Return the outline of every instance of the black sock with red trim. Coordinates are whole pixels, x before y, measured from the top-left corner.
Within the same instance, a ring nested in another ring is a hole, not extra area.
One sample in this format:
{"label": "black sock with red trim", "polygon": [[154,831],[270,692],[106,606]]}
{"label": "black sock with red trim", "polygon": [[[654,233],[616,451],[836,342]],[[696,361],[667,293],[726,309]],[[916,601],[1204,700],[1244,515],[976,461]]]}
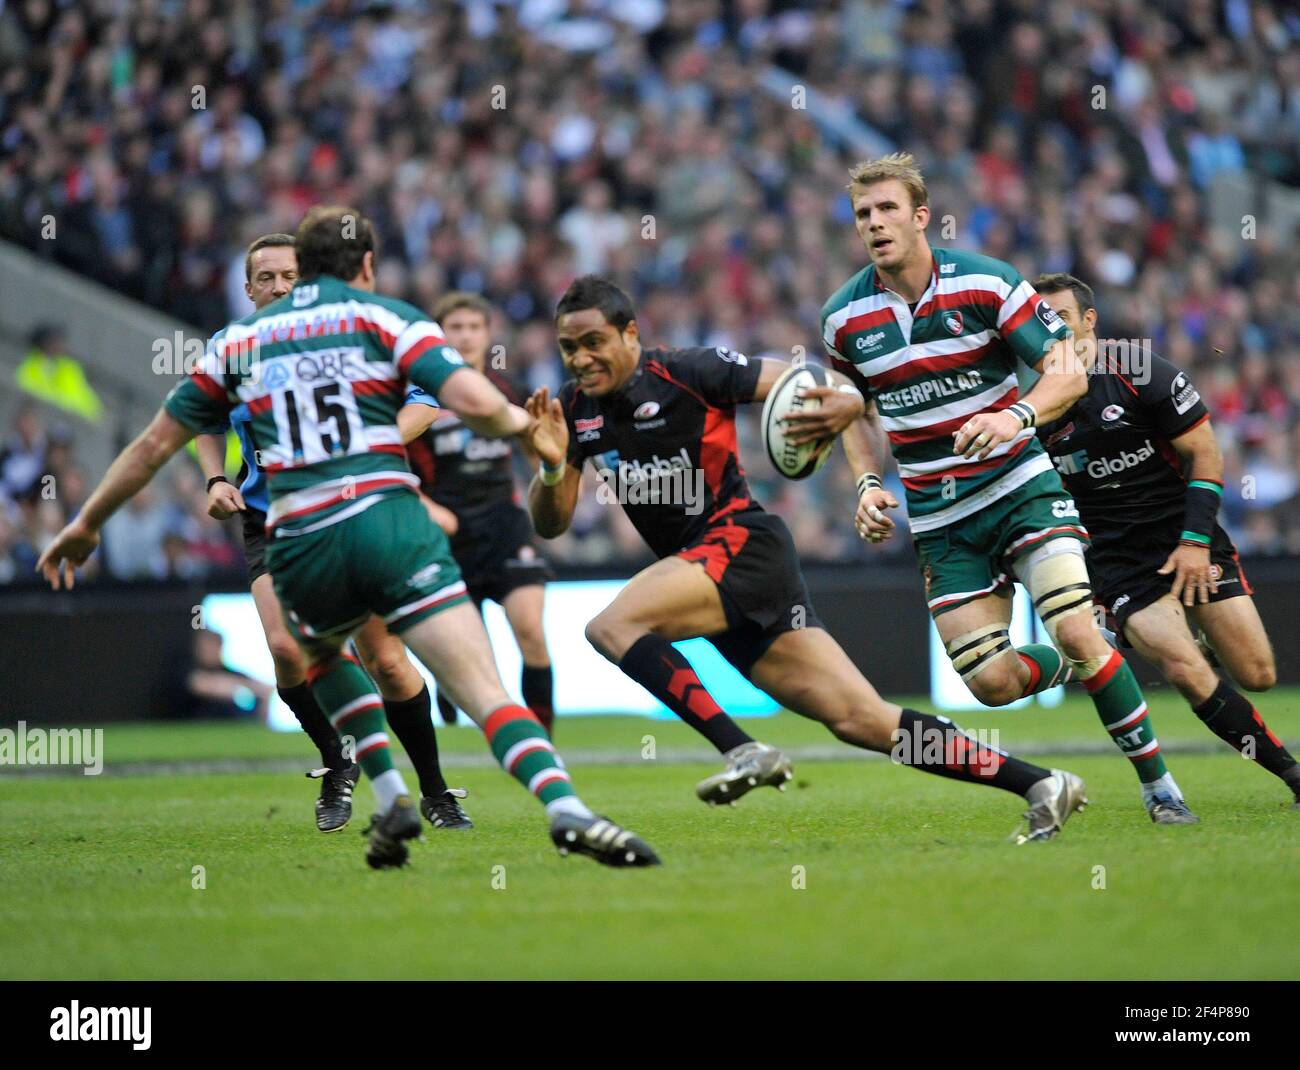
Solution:
{"label": "black sock with red trim", "polygon": [[652,634],[646,634],[636,641],[619,662],[620,669],[666,705],[680,718],[698,732],[723,753],[752,740],[716,703],[684,656],[665,640]]}
{"label": "black sock with red trim", "polygon": [[903,708],[898,726],[893,735],[894,745],[889,754],[892,761],[940,776],[999,788],[1024,796],[1035,783],[1051,775],[1050,771],[1014,757],[967,734],[949,718]]}
{"label": "black sock with red trim", "polygon": [[1270,730],[1251,702],[1242,694],[1222,680],[1209,698],[1199,705],[1193,706],[1193,710],[1212,732],[1244,754],[1252,758],[1265,769],[1291,783],[1297,762],[1282,743]]}
{"label": "black sock with red trim", "polygon": [[341,739],[320,707],[309,684],[305,681],[295,687],[278,689],[279,697],[290,709],[307,735],[319,751],[323,764],[333,770],[345,770],[351,763],[343,754]]}

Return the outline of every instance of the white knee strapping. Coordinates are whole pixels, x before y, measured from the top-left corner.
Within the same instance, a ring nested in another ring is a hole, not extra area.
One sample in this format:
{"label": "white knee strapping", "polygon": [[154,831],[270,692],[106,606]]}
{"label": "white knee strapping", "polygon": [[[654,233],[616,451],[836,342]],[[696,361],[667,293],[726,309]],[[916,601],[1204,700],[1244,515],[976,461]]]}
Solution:
{"label": "white knee strapping", "polygon": [[971,631],[955,638],[946,644],[946,649],[954,668],[968,682],[994,660],[1012,649],[1006,623],[993,623]]}
{"label": "white knee strapping", "polygon": [[1036,610],[1054,644],[1059,648],[1056,631],[1061,620],[1080,612],[1091,612],[1092,590],[1087,571],[1082,543],[1074,538],[1057,538],[1036,549],[1016,563],[1017,576],[1030,592]]}

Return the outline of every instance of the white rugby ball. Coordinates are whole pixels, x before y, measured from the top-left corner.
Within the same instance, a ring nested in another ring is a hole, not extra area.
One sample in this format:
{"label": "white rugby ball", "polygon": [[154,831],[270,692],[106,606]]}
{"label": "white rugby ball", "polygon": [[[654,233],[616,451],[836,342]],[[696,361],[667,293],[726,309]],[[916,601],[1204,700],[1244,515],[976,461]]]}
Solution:
{"label": "white rugby ball", "polygon": [[831,454],[834,437],[797,445],[788,440],[784,419],[793,413],[813,411],[821,407],[820,398],[802,396],[807,389],[823,385],[835,387],[829,371],[819,369],[826,379],[822,383],[814,370],[807,366],[790,366],[774,383],[765,400],[762,416],[762,432],[764,444],[773,466],[784,476],[791,479],[807,478],[819,469]]}

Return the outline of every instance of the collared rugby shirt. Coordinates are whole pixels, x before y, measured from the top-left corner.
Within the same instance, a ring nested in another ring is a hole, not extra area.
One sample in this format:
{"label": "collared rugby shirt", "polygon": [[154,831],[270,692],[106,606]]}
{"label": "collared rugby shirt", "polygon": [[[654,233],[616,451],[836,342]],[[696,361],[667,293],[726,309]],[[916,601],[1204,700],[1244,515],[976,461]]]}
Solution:
{"label": "collared rugby shirt", "polygon": [[875,403],[905,487],[911,529],[915,534],[935,530],[970,515],[1053,467],[1030,427],[979,462],[953,453],[953,434],[974,414],[1007,408],[1018,399],[1016,359],[1033,368],[1056,342],[1070,337],[1070,330],[1012,266],[972,252],[935,248],[931,282],[913,312],[901,296],[880,286],[874,264],[857,273],[826,302],[821,313],[823,342],[835,366],[848,375]]}
{"label": "collared rugby shirt", "polygon": [[200,433],[224,430],[231,409],[246,405],[252,442],[268,479],[270,498],[267,529],[279,535],[301,534],[335,523],[374,505],[382,494],[417,487],[396,422],[408,381],[435,396],[448,377],[465,363],[443,337],[439,326],[412,305],[351,287],[335,277],[322,276],[299,284],[283,298],[226,327],[211,338],[199,368],[172,390],[164,404],[171,416]]}

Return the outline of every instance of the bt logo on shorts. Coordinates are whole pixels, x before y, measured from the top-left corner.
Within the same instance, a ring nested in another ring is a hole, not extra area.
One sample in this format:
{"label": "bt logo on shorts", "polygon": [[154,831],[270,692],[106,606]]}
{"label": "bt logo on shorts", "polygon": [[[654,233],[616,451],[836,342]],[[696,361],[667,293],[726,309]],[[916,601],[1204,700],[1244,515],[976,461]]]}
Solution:
{"label": "bt logo on shorts", "polygon": [[1054,517],[1058,519],[1072,518],[1078,518],[1079,514],[1073,499],[1067,499],[1063,500],[1057,500],[1052,503],[1052,512]]}

